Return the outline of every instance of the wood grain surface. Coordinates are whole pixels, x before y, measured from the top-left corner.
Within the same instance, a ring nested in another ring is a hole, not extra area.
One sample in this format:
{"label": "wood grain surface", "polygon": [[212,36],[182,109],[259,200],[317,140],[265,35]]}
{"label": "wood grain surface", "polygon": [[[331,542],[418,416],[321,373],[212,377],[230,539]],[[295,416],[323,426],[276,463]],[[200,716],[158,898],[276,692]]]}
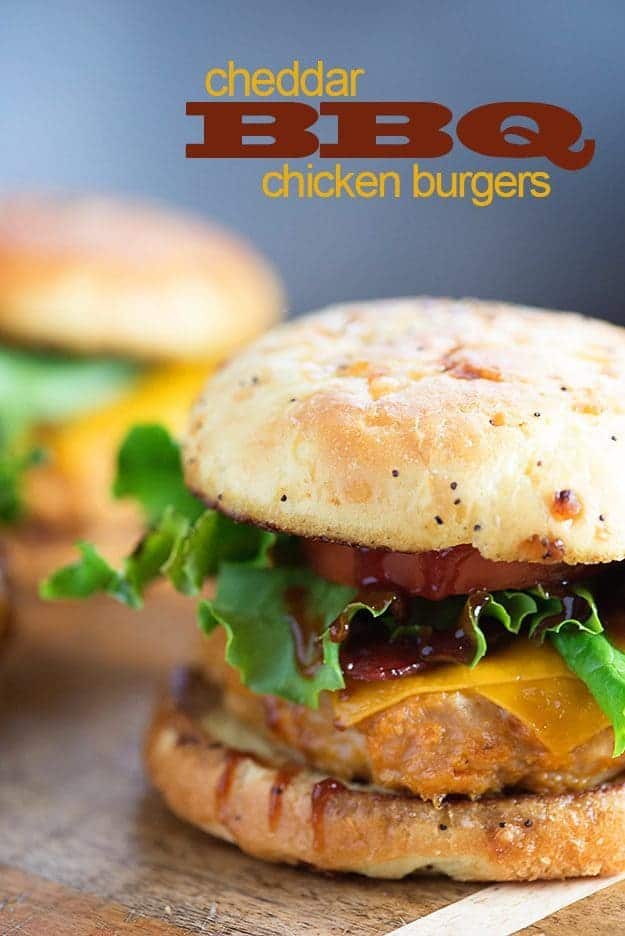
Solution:
{"label": "wood grain surface", "polygon": [[180,933],[179,928],[136,916],[128,909],[70,889],[35,875],[4,866],[0,866],[2,897],[0,904],[0,927],[3,934],[13,933],[22,936],[41,936],[41,934],[70,933],[74,936],[159,936],[173,936]]}
{"label": "wood grain surface", "polygon": [[[140,755],[143,729],[159,687],[171,665],[192,660],[198,639],[189,603],[165,593],[155,593],[142,614],[131,613],[107,600],[72,606],[39,604],[30,585],[17,582],[16,634],[5,655],[0,682],[0,727],[2,739],[0,770],[0,934],[128,934],[166,936],[177,932],[249,936],[291,936],[295,934],[383,934],[481,889],[440,879],[415,878],[396,883],[327,875],[264,864],[179,822],[169,814],[143,777]],[[571,934],[583,927],[587,935],[624,932],[625,885],[618,885],[585,900],[526,930],[533,935]],[[38,560],[20,569],[20,579],[31,577]]]}

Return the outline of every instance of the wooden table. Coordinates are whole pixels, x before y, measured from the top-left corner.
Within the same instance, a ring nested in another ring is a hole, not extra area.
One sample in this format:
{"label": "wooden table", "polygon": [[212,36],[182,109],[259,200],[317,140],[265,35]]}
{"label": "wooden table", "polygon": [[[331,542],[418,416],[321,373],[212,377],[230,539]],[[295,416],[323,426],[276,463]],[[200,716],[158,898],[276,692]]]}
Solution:
{"label": "wooden table", "polygon": [[[145,611],[137,615],[106,601],[70,606],[40,604],[29,587],[19,587],[17,632],[7,654],[0,682],[0,725],[2,744],[0,771],[0,934],[41,934],[167,936],[180,933],[268,936],[303,934],[382,934],[481,889],[440,879],[419,879],[391,882],[325,875],[264,864],[179,822],[169,814],[143,777],[140,758],[141,736],[160,682],[173,663],[192,660],[197,637],[189,605],[173,596],[154,595]],[[585,936],[625,932],[625,885],[618,885],[577,903],[523,932],[566,935],[584,927]]]}

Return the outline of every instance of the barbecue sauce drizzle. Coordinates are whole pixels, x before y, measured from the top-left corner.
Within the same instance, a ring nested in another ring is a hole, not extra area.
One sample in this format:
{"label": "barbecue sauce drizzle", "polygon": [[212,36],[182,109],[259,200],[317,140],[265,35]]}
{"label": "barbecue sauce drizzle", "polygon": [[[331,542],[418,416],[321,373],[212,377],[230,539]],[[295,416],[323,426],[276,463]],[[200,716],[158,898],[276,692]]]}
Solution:
{"label": "barbecue sauce drizzle", "polygon": [[268,819],[268,823],[270,831],[275,831],[280,820],[282,813],[283,797],[288,787],[294,778],[299,773],[299,768],[293,765],[288,765],[279,769],[269,792]]}
{"label": "barbecue sauce drizzle", "polygon": [[[471,664],[475,654],[475,637],[471,616],[480,612],[488,601],[489,590],[477,589],[467,596],[450,596],[447,600],[457,608],[457,618],[448,620],[448,626],[441,627],[438,613],[439,603],[423,597],[411,597],[398,588],[385,587],[375,577],[370,584],[363,584],[353,600],[367,605],[376,611],[382,611],[388,603],[388,612],[399,626],[394,637],[382,619],[376,619],[365,611],[357,612],[351,617],[346,613],[341,614],[329,628],[330,639],[341,645],[340,656],[341,668],[349,681],[379,681],[413,675],[443,663]],[[297,663],[302,675],[311,677],[323,660],[322,636],[324,623],[312,607],[306,588],[294,585],[286,591],[285,600],[289,622],[294,640]],[[546,592],[563,601],[563,611],[542,623],[539,633],[563,620],[586,617],[588,612],[586,603],[567,589],[568,581],[546,586]],[[510,641],[513,637],[485,614],[480,622],[490,649]],[[597,581],[604,594],[614,587],[614,577],[605,566]],[[420,604],[418,614],[414,616],[415,602]],[[403,628],[405,622],[420,625]]]}
{"label": "barbecue sauce drizzle", "polygon": [[345,785],[336,779],[327,778],[316,783],[312,789],[311,798],[311,816],[313,835],[313,849],[318,852],[324,849],[325,843],[325,819],[328,806],[341,792],[346,790]]}
{"label": "barbecue sauce drizzle", "polygon": [[240,761],[246,756],[242,752],[234,751],[229,751],[221,774],[216,786],[215,793],[216,810],[219,821],[226,826],[227,823],[227,804],[235,773]]}
{"label": "barbecue sauce drizzle", "polygon": [[289,623],[295,644],[296,660],[301,673],[305,676],[312,676],[318,666],[322,661],[322,649],[320,637],[322,630],[322,622],[311,609],[307,600],[307,590],[301,586],[293,586],[286,589],[285,596],[285,601]]}

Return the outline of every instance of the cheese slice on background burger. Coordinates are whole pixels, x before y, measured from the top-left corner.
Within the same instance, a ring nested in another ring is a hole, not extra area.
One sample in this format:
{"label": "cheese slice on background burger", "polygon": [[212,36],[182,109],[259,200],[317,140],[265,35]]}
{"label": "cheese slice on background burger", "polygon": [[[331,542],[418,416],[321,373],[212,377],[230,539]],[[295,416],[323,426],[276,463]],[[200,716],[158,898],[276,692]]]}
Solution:
{"label": "cheese slice on background burger", "polygon": [[149,774],[176,814],[262,858],[394,878],[416,871],[439,871],[460,879],[523,880],[613,873],[625,868],[625,632],[623,575],[625,552],[625,331],[596,319],[494,303],[437,299],[409,299],[338,306],[275,329],[240,353],[211,378],[192,412],[184,449],[185,488],[180,454],[165,431],[149,425],[133,429],[121,449],[117,490],[140,500],[152,526],[119,572],[93,546],[83,543],[80,561],[53,574],[41,588],[45,598],[82,597],[101,591],[137,607],[149,582],[166,577],[182,594],[199,595],[216,575],[215,597],[201,597],[198,618],[206,636],[200,669],[177,676],[149,731],[146,753]]}
{"label": "cheese slice on background burger", "polygon": [[[9,196],[0,202],[0,517],[6,523],[27,512],[48,534],[80,530],[94,522],[112,522],[108,485],[114,470],[114,455],[127,426],[137,421],[160,421],[179,432],[191,402],[216,362],[274,322],[281,315],[283,296],[275,274],[257,253],[231,234],[196,218],[147,204],[105,197],[58,197],[34,195]],[[45,451],[45,464],[32,469],[22,492],[20,474],[35,448]]]}

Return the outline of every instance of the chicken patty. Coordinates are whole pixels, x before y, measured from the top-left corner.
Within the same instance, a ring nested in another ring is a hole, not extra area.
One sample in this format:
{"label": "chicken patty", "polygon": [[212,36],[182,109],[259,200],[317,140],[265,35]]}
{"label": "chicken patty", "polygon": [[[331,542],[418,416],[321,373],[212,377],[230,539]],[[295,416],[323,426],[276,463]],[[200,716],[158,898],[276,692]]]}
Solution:
{"label": "chicken patty", "polygon": [[224,636],[218,630],[205,641],[204,670],[210,681],[223,687],[225,707],[270,740],[289,750],[294,757],[342,779],[367,781],[392,790],[407,792],[435,801],[448,794],[477,796],[511,787],[532,792],[585,791],[625,769],[625,755],[613,759],[613,732],[609,727],[569,752],[556,754],[548,750],[529,727],[497,704],[470,690],[427,693],[405,699],[351,727],[338,729],[329,692],[322,694],[318,711],[274,697],[254,694],[241,685],[237,672],[224,662]]}

